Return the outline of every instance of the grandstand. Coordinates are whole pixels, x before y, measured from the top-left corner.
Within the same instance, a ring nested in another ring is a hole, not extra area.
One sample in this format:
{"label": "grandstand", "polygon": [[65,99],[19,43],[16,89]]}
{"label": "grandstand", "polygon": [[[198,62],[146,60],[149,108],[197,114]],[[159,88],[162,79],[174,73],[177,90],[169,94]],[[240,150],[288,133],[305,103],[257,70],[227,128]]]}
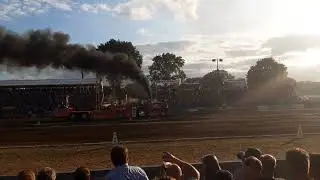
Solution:
{"label": "grandstand", "polygon": [[93,109],[102,99],[106,89],[102,87],[109,85],[105,80],[94,78],[89,78],[87,79],[53,79],[31,80],[8,80],[0,81],[0,97],[1,117],[9,117],[13,115],[18,116],[22,116],[33,114],[44,114],[56,109],[70,106],[79,109]]}
{"label": "grandstand", "polygon": [[0,88],[21,88],[40,87],[49,87],[72,86],[82,86],[95,85],[99,83],[97,79],[95,78],[89,78],[87,79],[50,79],[30,80],[4,80],[0,81]]}

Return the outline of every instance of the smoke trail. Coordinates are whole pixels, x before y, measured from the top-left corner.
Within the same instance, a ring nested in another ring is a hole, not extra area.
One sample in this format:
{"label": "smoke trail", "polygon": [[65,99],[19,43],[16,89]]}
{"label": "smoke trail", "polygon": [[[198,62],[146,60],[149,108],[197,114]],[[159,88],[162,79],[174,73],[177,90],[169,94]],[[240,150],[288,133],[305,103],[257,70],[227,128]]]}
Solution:
{"label": "smoke trail", "polygon": [[97,51],[92,47],[87,47],[77,44],[69,44],[70,35],[60,32],[52,32],[48,29],[42,30],[32,30],[23,34],[18,34],[13,32],[9,32],[4,28],[0,26],[0,64],[8,66],[29,67],[44,68],[50,66],[57,69],[60,68],[66,68],[70,70],[76,69],[80,69],[85,71],[106,74],[122,75],[135,80],[141,84],[149,95],[150,95],[149,83],[140,69],[133,60],[129,59],[125,54],[118,54],[104,53]]}

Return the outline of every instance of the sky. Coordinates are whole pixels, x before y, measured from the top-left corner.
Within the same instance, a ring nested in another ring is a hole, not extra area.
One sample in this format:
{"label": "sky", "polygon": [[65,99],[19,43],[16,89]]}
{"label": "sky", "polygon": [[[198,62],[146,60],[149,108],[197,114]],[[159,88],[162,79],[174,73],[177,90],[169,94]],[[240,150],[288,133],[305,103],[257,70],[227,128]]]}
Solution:
{"label": "sky", "polygon": [[[272,56],[278,61],[285,64],[288,68],[289,76],[299,81],[320,81],[320,24],[317,20],[320,15],[320,1],[316,0],[78,0],[0,0],[0,24],[8,29],[21,33],[31,29],[42,29],[49,28],[55,31],[62,31],[71,35],[71,43],[90,44],[97,45],[105,42],[112,38],[133,42],[144,57],[143,68],[146,72],[153,56],[167,52],[171,52],[183,57],[186,61],[184,69],[188,77],[199,77],[211,71],[215,66],[210,60],[214,58],[221,58],[225,60],[220,64],[220,68],[228,71],[237,77],[244,77],[250,67],[258,60],[264,57]],[[47,68],[40,71],[33,68],[16,70],[2,67],[0,79],[66,78],[81,77],[80,72],[71,72]]]}

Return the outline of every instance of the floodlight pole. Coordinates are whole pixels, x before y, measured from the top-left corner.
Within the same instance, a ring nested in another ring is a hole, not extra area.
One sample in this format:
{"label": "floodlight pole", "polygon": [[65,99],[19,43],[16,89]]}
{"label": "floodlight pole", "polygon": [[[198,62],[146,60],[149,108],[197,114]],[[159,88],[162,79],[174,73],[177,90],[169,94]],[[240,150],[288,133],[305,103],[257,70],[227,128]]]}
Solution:
{"label": "floodlight pole", "polygon": [[[217,88],[217,96],[219,99],[221,94],[220,90],[221,91],[220,87],[222,84],[222,80],[220,76],[219,69],[219,62],[223,62],[223,59],[219,58],[215,58],[217,59],[212,59],[212,62],[216,62],[216,72],[218,76],[217,86],[218,90]],[[220,104],[220,99],[219,101],[219,106]]]}
{"label": "floodlight pole", "polygon": [[223,59],[217,58],[216,59],[212,59],[212,62],[216,62],[216,70],[219,71],[219,62],[223,62]]}

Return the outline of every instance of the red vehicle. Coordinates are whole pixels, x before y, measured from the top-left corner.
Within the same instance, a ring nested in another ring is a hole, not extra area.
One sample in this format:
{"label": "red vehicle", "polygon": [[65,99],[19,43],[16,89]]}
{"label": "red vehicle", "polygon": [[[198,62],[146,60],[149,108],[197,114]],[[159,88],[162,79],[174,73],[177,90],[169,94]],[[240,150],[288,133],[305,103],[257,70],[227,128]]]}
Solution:
{"label": "red vehicle", "polygon": [[68,118],[74,110],[73,108],[64,108],[60,109],[56,109],[53,113],[53,117],[58,118]]}
{"label": "red vehicle", "polygon": [[163,117],[168,115],[168,105],[166,103],[162,102],[150,102],[148,103],[139,105],[137,108],[137,116],[140,117],[148,116],[149,117]]}
{"label": "red vehicle", "polygon": [[151,103],[151,108],[149,112],[149,116],[154,117],[158,117],[158,116],[162,117],[163,116],[167,116],[168,112],[168,104],[163,102],[153,102],[155,103]]}
{"label": "red vehicle", "polygon": [[93,120],[106,119],[139,119],[145,117],[162,117],[167,116],[168,112],[168,106],[166,103],[158,102],[152,102],[154,103],[141,104],[133,103],[129,103],[122,105],[104,105],[101,109],[92,111],[91,116],[90,116]]}
{"label": "red vehicle", "polygon": [[152,102],[154,103],[141,104],[129,103],[122,105],[117,105],[107,104],[103,105],[98,109],[90,111],[77,111],[71,108],[60,109],[54,112],[54,117],[59,118],[68,118],[71,120],[79,119],[86,120],[90,119],[93,120],[102,120],[125,119],[137,119],[145,117],[162,117],[167,116],[168,112],[168,108],[167,104],[160,102]]}
{"label": "red vehicle", "polygon": [[130,115],[125,112],[127,107],[119,105],[118,106],[110,104],[106,105],[104,105],[98,110],[93,110],[90,117],[95,120],[104,119],[121,119],[125,118],[128,119]]}
{"label": "red vehicle", "polygon": [[54,112],[53,115],[56,118],[63,118],[72,120],[79,119],[86,120],[91,119],[95,120],[108,119],[115,119],[126,118],[123,107],[109,104],[107,104],[100,107],[98,108],[100,109],[86,111],[76,110],[72,108],[59,109]]}

